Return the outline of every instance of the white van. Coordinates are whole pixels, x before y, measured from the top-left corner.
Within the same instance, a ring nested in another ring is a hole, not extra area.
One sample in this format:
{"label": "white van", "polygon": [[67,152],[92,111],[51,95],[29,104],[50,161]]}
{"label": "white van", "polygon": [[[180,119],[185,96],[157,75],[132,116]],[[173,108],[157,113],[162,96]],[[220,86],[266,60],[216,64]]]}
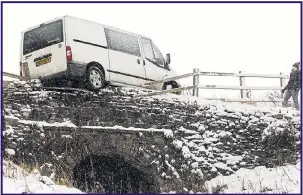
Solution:
{"label": "white van", "polygon": [[[39,77],[42,81],[55,80],[79,81],[85,82],[90,89],[94,90],[98,90],[108,85],[129,86],[141,86],[145,83],[175,76],[177,74],[170,68],[170,56],[168,53],[165,59],[155,44],[150,38],[92,22],[68,16],[65,16],[39,25],[22,32],[21,47],[20,76],[28,77],[34,79]],[[159,90],[170,88],[177,88],[181,86],[176,80],[164,83],[158,84],[149,87],[149,88]]]}

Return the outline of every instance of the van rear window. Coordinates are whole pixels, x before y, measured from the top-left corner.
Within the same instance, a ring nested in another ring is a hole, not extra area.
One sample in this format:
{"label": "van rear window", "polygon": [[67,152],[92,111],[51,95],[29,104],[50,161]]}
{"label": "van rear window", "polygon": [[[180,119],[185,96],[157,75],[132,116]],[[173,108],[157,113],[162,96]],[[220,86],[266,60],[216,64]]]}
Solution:
{"label": "van rear window", "polygon": [[23,48],[23,55],[33,52],[51,45],[63,42],[63,24],[62,20],[57,20],[57,21],[46,24],[37,28],[31,30],[24,33]]}

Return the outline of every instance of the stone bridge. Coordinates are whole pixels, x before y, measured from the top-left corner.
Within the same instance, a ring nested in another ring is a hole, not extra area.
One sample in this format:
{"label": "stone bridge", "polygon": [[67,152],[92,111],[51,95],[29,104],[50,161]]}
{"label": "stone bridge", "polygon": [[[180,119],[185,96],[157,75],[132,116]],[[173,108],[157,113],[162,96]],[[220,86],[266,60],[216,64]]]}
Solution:
{"label": "stone bridge", "polygon": [[[27,123],[23,131],[18,131],[18,135],[23,135],[24,140],[19,138],[16,154],[14,157],[24,164],[31,165],[42,165],[53,164],[49,169],[46,165],[42,170],[43,174],[50,175],[55,168],[57,177],[65,179],[81,190],[88,192],[129,193],[156,193],[164,190],[162,186],[169,185],[168,188],[175,188],[177,180],[171,181],[165,183],[165,179],[161,177],[161,173],[169,171],[165,161],[172,159],[167,156],[174,154],[174,149],[170,147],[172,141],[169,138],[171,130],[143,129],[116,127],[111,128],[95,127],[68,127],[44,126],[33,123],[31,124]],[[22,121],[20,127],[25,125]]]}
{"label": "stone bridge", "polygon": [[41,170],[42,174],[53,177],[57,182],[70,184],[86,192],[97,193],[154,193],[175,191],[179,193],[198,192],[205,192],[204,181],[220,174],[228,175],[233,173],[242,167],[253,168],[260,165],[272,167],[286,163],[295,163],[300,157],[300,123],[299,112],[287,110],[283,111],[252,109],[235,109],[227,107],[221,107],[208,103],[199,104],[195,101],[189,100],[179,100],[183,97],[173,95],[169,98],[156,97],[152,98],[136,98],[132,95],[139,92],[132,90],[121,91],[117,90],[103,90],[99,94],[77,91],[64,92],[52,91],[44,91],[34,83],[19,83],[10,84],[4,88],[4,108],[3,141],[6,157],[18,164],[29,166]]}

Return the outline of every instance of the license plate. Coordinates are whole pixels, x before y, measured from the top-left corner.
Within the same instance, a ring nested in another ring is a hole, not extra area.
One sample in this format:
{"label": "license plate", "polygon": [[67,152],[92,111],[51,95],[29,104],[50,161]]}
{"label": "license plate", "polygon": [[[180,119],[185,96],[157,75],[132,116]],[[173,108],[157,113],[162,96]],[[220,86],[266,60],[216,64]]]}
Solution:
{"label": "license plate", "polygon": [[36,61],[36,66],[40,66],[51,62],[51,57],[46,57],[48,58],[44,58],[40,60]]}

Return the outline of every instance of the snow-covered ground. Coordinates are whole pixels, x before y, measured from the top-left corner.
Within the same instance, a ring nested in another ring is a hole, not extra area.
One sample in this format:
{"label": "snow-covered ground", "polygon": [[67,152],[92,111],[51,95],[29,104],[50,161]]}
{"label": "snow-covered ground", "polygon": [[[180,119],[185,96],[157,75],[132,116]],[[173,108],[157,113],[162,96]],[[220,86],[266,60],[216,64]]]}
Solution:
{"label": "snow-covered ground", "polygon": [[[228,107],[232,109],[246,109],[250,110],[267,111],[278,112],[287,113],[291,112],[292,113],[296,113],[300,114],[300,111],[296,111],[295,109],[291,107],[285,108],[282,107],[282,103],[281,102],[279,107],[279,105],[275,105],[271,102],[267,103],[251,104],[247,104],[239,102],[225,102],[219,99],[217,100],[211,100],[201,97],[197,97],[189,95],[177,95],[169,93],[165,94],[160,94],[151,96],[147,96],[143,99],[148,100],[152,101],[156,99],[160,101],[166,100],[167,101],[172,101],[176,100],[180,102],[187,102],[191,103],[195,102],[196,104],[201,106],[206,105],[215,105],[218,109],[226,107]],[[153,90],[144,90],[128,87],[124,87],[121,91],[127,94],[129,94],[138,95],[146,95],[151,92],[156,92]]]}
{"label": "snow-covered ground", "polygon": [[[254,170],[242,168],[237,171],[233,174],[228,176],[219,176],[209,181],[207,181],[205,186],[209,193],[300,193],[300,168],[301,170],[300,161],[295,165],[288,165],[275,168],[266,168],[262,166],[256,167]],[[41,176],[38,170],[34,170],[33,172],[29,173],[9,161],[4,161],[3,168],[3,193],[74,193],[84,193],[79,190],[74,188],[70,188],[62,185],[56,185],[49,177]]]}
{"label": "snow-covered ground", "polygon": [[233,174],[228,176],[223,176],[221,175],[211,180],[206,182],[206,186],[210,193],[267,193],[300,193],[300,183],[301,185],[300,177],[301,171],[300,161],[295,165],[289,165],[273,168],[267,168],[263,166],[256,167],[253,170],[249,169],[242,168],[237,171]]}
{"label": "snow-covered ground", "polygon": [[33,172],[29,173],[16,165],[9,161],[4,161],[3,166],[3,193],[40,193],[74,193],[72,194],[80,193],[84,193],[79,190],[75,188],[70,188],[66,186],[60,185],[56,185],[50,178],[45,176],[41,176],[38,170],[34,170]]}

